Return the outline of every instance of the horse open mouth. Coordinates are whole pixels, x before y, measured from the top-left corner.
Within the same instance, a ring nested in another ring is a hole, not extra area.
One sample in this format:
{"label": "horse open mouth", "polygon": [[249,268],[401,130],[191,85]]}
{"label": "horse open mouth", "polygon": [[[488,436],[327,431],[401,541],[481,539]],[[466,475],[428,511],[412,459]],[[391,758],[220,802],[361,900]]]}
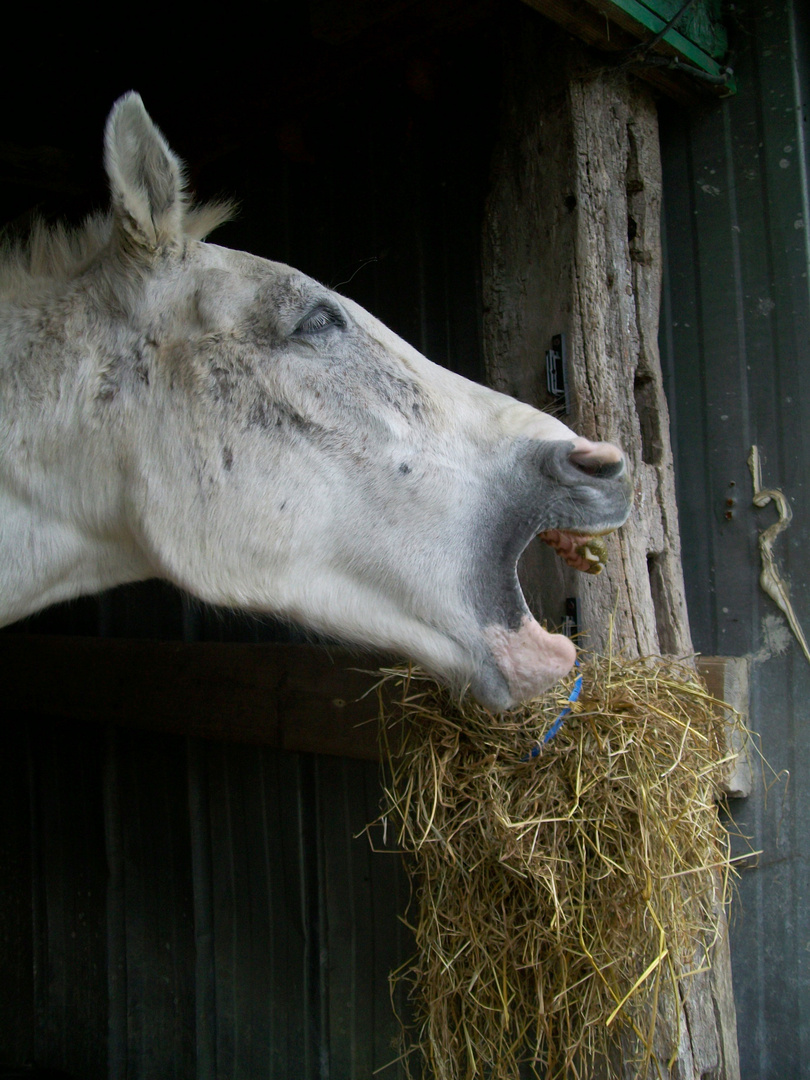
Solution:
{"label": "horse open mouth", "polygon": [[[492,694],[492,683],[487,689],[479,688],[478,697],[497,712],[529,699],[543,692],[569,672],[576,659],[576,646],[567,636],[546,631],[527,610],[515,573],[512,600],[524,609],[517,625],[510,627],[489,624],[483,634],[502,679],[500,694]],[[605,565],[608,554],[603,537],[616,530],[609,529],[594,533],[549,529],[538,534],[539,538],[552,547],[569,566],[584,573],[599,574]],[[500,696],[506,687],[506,696]]]}
{"label": "horse open mouth", "polygon": [[[595,575],[605,567],[607,551],[604,538],[623,524],[631,510],[634,492],[624,457],[616,447],[576,439],[572,445],[533,444],[526,452],[526,460],[533,469],[514,472],[518,479],[507,506],[507,516],[493,532],[508,537],[493,565],[485,565],[479,581],[483,586],[477,594],[479,621],[488,655],[471,687],[473,694],[494,711],[502,711],[545,692],[568,673],[575,663],[577,651],[574,642],[564,634],[549,632],[534,618],[525,600],[518,576],[517,563],[523,550],[535,535],[554,549],[569,567]],[[535,495],[532,486],[540,476]]]}

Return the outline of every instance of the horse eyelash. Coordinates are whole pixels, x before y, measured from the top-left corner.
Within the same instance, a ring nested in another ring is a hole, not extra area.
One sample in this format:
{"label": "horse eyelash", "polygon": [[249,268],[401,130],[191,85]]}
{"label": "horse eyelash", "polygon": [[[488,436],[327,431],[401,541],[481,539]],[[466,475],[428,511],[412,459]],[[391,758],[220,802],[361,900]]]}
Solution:
{"label": "horse eyelash", "polygon": [[334,309],[324,304],[317,304],[299,323],[294,332],[296,334],[317,334],[323,332],[334,326],[344,330],[346,324],[341,314]]}

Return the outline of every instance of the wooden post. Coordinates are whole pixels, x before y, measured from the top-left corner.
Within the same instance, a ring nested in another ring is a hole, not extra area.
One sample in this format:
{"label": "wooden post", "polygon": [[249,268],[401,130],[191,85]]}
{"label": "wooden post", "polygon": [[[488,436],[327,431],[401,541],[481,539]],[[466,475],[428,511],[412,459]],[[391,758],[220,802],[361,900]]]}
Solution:
{"label": "wooden post", "polygon": [[[688,656],[692,651],[684,594],[668,417],[657,345],[661,267],[660,224],[661,179],[656,108],[649,92],[529,11],[518,11],[505,39],[503,118],[483,236],[484,334],[488,375],[493,386],[543,408],[553,404],[545,385],[545,354],[554,335],[563,333],[567,347],[570,413],[561,417],[582,436],[619,442],[629,456],[637,494],[632,519],[609,543],[608,570],[596,578],[576,575],[538,545],[526,555],[521,571],[528,600],[551,625],[562,621],[566,598],[577,597],[585,646],[604,650],[611,617],[614,613],[613,649],[631,656],[661,653]],[[715,949],[712,972],[692,977],[658,1006],[664,1018],[649,1075],[684,1079],[738,1080],[739,1066],[727,940]]]}

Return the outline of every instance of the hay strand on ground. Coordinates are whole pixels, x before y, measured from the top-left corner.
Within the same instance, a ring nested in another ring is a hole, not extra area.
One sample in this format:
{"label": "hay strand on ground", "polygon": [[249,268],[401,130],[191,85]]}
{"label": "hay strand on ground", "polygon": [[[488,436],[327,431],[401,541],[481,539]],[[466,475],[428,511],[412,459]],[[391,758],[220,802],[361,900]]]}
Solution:
{"label": "hay strand on ground", "polygon": [[412,669],[388,671],[384,758],[388,769],[385,817],[396,824],[414,890],[410,913],[418,954],[392,979],[407,981],[414,1017],[403,1055],[435,1080],[514,1080],[529,1073],[543,1077],[585,1077],[597,1062],[608,1077],[618,1048],[633,1056],[643,1077],[654,1048],[661,982],[682,983],[710,953],[726,898],[729,841],[714,800],[727,762],[722,705],[709,696],[692,667],[661,658],[632,661],[593,657],[582,662],[583,689],[558,733],[529,761],[524,760],[566,705],[573,682],[497,719],[465,698],[461,703],[427,676]]}

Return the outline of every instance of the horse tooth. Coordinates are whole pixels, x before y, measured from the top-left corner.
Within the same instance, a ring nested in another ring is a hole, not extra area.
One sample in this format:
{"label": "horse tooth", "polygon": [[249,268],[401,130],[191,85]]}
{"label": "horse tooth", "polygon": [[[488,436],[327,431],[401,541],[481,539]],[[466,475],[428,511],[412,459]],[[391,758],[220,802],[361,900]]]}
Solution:
{"label": "horse tooth", "polygon": [[598,555],[595,555],[589,548],[585,548],[583,555],[588,564],[584,568],[586,573],[595,574],[600,573],[604,568],[604,564]]}

